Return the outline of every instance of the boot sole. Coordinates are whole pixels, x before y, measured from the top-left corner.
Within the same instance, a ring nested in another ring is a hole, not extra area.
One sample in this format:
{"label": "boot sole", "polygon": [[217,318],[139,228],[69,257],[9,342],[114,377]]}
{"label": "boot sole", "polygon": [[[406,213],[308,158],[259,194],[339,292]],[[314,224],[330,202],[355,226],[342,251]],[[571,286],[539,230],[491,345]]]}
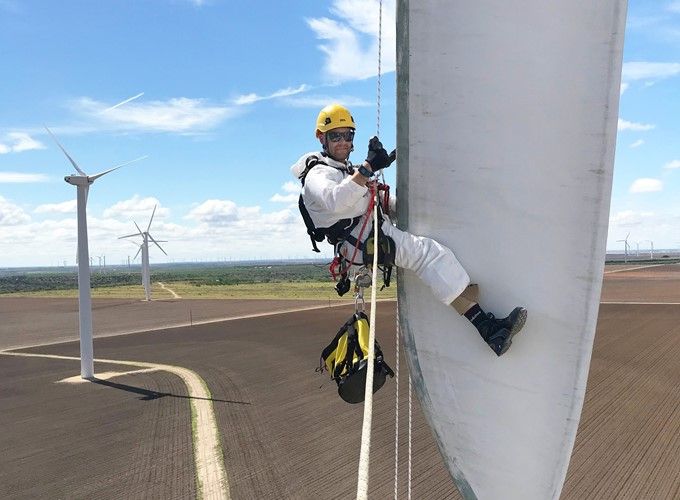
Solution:
{"label": "boot sole", "polygon": [[498,356],[503,355],[511,346],[513,337],[520,332],[524,325],[526,321],[527,315],[527,310],[521,307],[516,309],[510,314],[516,313],[515,321],[513,322],[513,326],[501,352]]}

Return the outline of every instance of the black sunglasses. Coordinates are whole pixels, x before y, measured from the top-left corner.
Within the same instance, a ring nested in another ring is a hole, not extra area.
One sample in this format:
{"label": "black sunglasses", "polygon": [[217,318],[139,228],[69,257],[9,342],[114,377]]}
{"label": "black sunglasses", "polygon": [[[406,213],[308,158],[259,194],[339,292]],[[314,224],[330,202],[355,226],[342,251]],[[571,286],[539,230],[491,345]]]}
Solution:
{"label": "black sunglasses", "polygon": [[355,134],[355,130],[351,130],[343,132],[335,131],[332,130],[327,133],[327,137],[329,141],[334,142],[338,142],[342,139],[348,142],[352,142]]}

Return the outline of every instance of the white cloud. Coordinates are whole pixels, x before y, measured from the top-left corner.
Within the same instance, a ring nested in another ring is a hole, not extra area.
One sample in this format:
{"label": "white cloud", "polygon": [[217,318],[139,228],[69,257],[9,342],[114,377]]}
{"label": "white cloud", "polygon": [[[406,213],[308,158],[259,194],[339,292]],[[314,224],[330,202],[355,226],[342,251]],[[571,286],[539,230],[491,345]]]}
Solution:
{"label": "white cloud", "polygon": [[45,146],[40,142],[32,138],[29,134],[21,132],[13,132],[5,135],[3,141],[9,144],[0,143],[0,154],[6,154],[10,152],[14,152],[17,153],[32,150],[45,149]]}
{"label": "white cloud", "polygon": [[118,202],[103,211],[104,218],[114,218],[120,220],[133,220],[139,223],[146,221],[147,225],[152,213],[154,214],[154,221],[168,216],[170,212],[169,208],[162,207],[158,199],[154,197],[147,197],[143,198],[135,194],[132,198]]}
{"label": "white cloud", "polygon": [[281,194],[277,193],[272,196],[268,201],[272,202],[290,203],[292,208],[296,208],[299,195],[301,190],[301,186],[299,182],[288,181],[283,184],[281,188],[286,194]]}
{"label": "white cloud", "polygon": [[634,193],[656,192],[663,190],[663,184],[661,180],[650,178],[639,178],[634,181],[629,188],[629,192]]}
{"label": "white cloud", "polygon": [[47,182],[49,181],[49,177],[43,174],[17,173],[19,172],[0,172],[0,184],[5,183],[30,183]]}
{"label": "white cloud", "polygon": [[[208,200],[193,208],[184,218],[185,224],[168,222],[162,218],[153,222],[151,232],[169,255],[164,254],[154,246],[150,249],[151,263],[173,261],[195,261],[198,255],[201,260],[241,260],[301,258],[332,258],[332,247],[328,245],[321,246],[322,254],[312,253],[304,224],[296,207],[270,212],[262,212],[259,207],[242,207],[229,200]],[[2,265],[9,266],[75,264],[77,225],[75,213],[64,218],[58,218],[60,208],[66,211],[67,203],[42,206],[34,211],[46,214],[53,213],[53,218],[33,222],[21,208],[0,198],[0,253]],[[106,256],[107,265],[121,265],[133,258],[138,249],[130,239],[118,239],[123,235],[137,232],[130,220],[103,217],[88,206],[88,234],[90,253],[97,265],[96,256]],[[137,221],[144,230],[152,208]],[[127,200],[113,206],[121,208],[133,205]],[[137,198],[139,206],[148,203],[149,198]],[[26,256],[26,247],[31,249],[30,255]]]}
{"label": "white cloud", "polygon": [[656,125],[650,124],[645,124],[632,122],[620,119],[618,121],[618,130],[621,131],[629,130],[636,131],[646,131],[654,129]]}
{"label": "white cloud", "polygon": [[622,80],[656,80],[671,77],[680,74],[680,63],[665,63],[643,62],[628,62],[623,64],[622,75]]}
{"label": "white cloud", "polygon": [[275,202],[292,203],[297,201],[299,197],[299,194],[294,194],[282,195],[277,193],[272,196],[268,201]]}
{"label": "white cloud", "polygon": [[630,144],[629,148],[636,148],[644,144],[644,140],[640,139]]}
{"label": "white cloud", "polygon": [[0,226],[14,226],[30,222],[31,218],[22,208],[14,204],[0,195]]}
{"label": "white cloud", "polygon": [[673,13],[679,13],[680,15],[680,1],[674,1],[667,5],[667,10]]}
{"label": "white cloud", "polygon": [[672,160],[664,165],[664,168],[667,169],[676,169],[680,168],[680,160]]}
{"label": "white cloud", "polygon": [[75,102],[74,107],[75,111],[86,115],[90,118],[94,119],[109,127],[128,130],[185,133],[199,132],[209,130],[217,126],[224,121],[235,116],[239,113],[236,108],[209,104],[205,99],[173,98],[166,101],[159,101],[141,102],[137,100],[120,107],[111,107],[107,104],[84,96]]}
{"label": "white cloud", "polygon": [[282,190],[285,192],[289,193],[293,193],[297,195],[300,193],[301,187],[299,182],[288,181],[282,185]]}
{"label": "white cloud", "polygon": [[331,95],[312,95],[314,96],[296,97],[290,97],[285,99],[285,103],[293,107],[304,108],[311,108],[320,109],[332,102],[338,102],[350,108],[365,107],[375,106],[375,102],[370,102],[364,99],[358,98],[353,96],[343,95],[329,96]]}
{"label": "white cloud", "polygon": [[620,95],[622,95],[629,86],[629,84],[627,83],[622,82],[620,86]]}
{"label": "white cloud", "polygon": [[[330,9],[333,19],[327,17],[307,19],[308,26],[315,32],[317,38],[323,42],[318,47],[326,56],[323,70],[330,80],[337,82],[369,78],[378,74],[378,48],[379,0],[334,0]],[[385,73],[394,71],[396,66],[396,41],[395,0],[387,0],[383,2],[382,21],[382,52],[381,71]]]}
{"label": "white cloud", "polygon": [[239,105],[248,105],[260,101],[292,96],[307,91],[310,86],[303,84],[295,88],[288,87],[277,91],[267,96],[260,96],[254,93],[239,96],[234,100],[234,104]]}
{"label": "white cloud", "polygon": [[71,200],[59,203],[51,204],[43,204],[36,207],[34,211],[36,213],[56,213],[60,214],[69,213],[76,213],[77,205],[77,201],[75,200]]}

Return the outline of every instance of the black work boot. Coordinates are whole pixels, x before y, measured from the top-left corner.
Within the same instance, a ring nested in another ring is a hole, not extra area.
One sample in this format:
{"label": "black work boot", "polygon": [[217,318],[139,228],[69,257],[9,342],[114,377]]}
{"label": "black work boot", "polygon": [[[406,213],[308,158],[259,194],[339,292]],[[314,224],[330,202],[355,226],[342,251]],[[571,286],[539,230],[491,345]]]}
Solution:
{"label": "black work boot", "polygon": [[512,338],[521,330],[525,323],[527,315],[526,309],[522,307],[516,307],[507,317],[500,319],[496,319],[492,313],[486,314],[487,318],[479,324],[478,329],[482,337],[496,354],[500,356],[508,350],[512,343]]}

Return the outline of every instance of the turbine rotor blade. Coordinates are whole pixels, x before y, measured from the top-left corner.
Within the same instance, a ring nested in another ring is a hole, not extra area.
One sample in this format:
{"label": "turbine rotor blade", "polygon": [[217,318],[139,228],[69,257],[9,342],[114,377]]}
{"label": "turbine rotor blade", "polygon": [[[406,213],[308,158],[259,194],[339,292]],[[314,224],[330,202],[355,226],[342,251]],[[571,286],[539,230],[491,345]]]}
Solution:
{"label": "turbine rotor blade", "polygon": [[73,159],[59,142],[56,137],[50,130],[47,126],[44,126],[47,131],[65,155],[76,170],[80,175],[87,176],[87,174],[81,170],[74,160]]}
{"label": "turbine rotor blade", "polygon": [[143,92],[124,100],[121,102],[102,111],[102,113],[105,113],[123,105],[136,99],[144,95],[144,92]]}
{"label": "turbine rotor blade", "polygon": [[139,236],[139,233],[136,233],[132,234],[119,237],[118,239],[122,239],[127,238]]}
{"label": "turbine rotor blade", "polygon": [[133,262],[137,258],[142,249],[142,245],[139,245],[139,248],[137,252],[133,258]]}
{"label": "turbine rotor blade", "polygon": [[168,255],[154,238],[149,234],[148,235],[149,237],[152,241],[166,256]]}
{"label": "turbine rotor blade", "polygon": [[138,234],[143,236],[143,233],[135,221],[133,221],[133,222],[137,228],[139,232],[140,233]]}
{"label": "turbine rotor blade", "polygon": [[155,205],[153,211],[152,210],[152,215],[148,224],[147,229],[147,233],[150,229],[150,227],[154,217],[157,206],[158,205]]}
{"label": "turbine rotor blade", "polygon": [[146,155],[123,163],[116,166],[103,172],[90,176],[88,176],[88,179],[92,182],[93,182],[100,177],[104,175],[120,168],[131,163],[144,159],[148,157],[148,155]]}

